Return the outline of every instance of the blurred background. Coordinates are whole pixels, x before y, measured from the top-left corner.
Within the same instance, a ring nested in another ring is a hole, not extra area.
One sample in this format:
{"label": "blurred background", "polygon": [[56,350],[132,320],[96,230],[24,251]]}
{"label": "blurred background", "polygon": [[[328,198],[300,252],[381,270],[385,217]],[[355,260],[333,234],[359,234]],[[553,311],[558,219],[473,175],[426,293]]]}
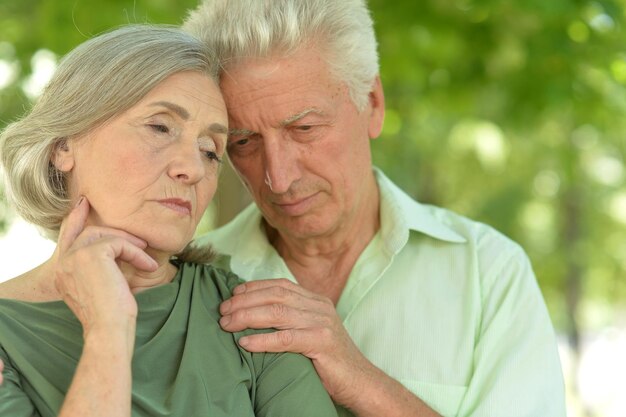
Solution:
{"label": "blurred background", "polygon": [[[624,162],[626,145],[626,0],[589,1],[585,0],[369,0],[380,44],[381,73],[388,103],[383,136],[373,142],[374,162],[418,201],[440,205],[493,226],[521,244],[530,256],[557,332],[568,396],[568,417],[626,417],[626,182]],[[87,38],[120,24],[145,22],[179,24],[196,0],[0,0],[0,128],[22,114],[40,93],[62,55]],[[27,270],[48,257],[54,247],[12,212],[3,196],[0,200],[0,282]],[[227,168],[221,179],[219,194],[203,219],[200,233],[226,222],[249,200],[235,176]]]}

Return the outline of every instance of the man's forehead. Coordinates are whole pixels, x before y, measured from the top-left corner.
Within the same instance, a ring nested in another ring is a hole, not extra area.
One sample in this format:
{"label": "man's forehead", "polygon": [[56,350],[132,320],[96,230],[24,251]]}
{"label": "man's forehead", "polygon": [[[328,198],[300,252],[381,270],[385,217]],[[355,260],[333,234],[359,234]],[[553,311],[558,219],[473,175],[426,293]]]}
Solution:
{"label": "man's forehead", "polygon": [[241,57],[239,58],[234,58],[227,64],[223,68],[221,76],[222,80],[227,79],[237,82],[241,79],[241,76],[256,78],[265,78],[273,76],[280,72],[288,61],[288,58],[254,57]]}
{"label": "man's forehead", "polygon": [[279,50],[273,52],[266,56],[245,56],[235,57],[224,63],[220,77],[222,82],[231,87],[252,91],[261,90],[269,85],[280,85],[290,80],[296,79],[298,83],[306,84],[306,81],[319,76],[327,77],[330,72],[327,61],[316,47],[305,48],[301,47],[293,51],[284,52]]}

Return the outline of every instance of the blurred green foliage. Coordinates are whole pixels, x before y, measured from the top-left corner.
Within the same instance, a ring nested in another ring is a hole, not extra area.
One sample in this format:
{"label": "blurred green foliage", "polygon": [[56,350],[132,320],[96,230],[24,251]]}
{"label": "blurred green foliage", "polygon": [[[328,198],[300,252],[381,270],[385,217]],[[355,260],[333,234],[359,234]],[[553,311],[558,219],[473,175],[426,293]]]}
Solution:
{"label": "blurred green foliage", "polygon": [[[420,201],[441,205],[489,224],[521,243],[530,255],[555,324],[576,338],[577,325],[595,326],[611,320],[610,308],[593,322],[578,323],[581,307],[623,303],[626,299],[626,195],[624,163],[626,148],[626,1],[540,0],[493,1],[489,0],[369,0],[379,39],[382,78],[386,94],[387,113],[383,135],[373,143],[375,164]],[[118,0],[98,1],[76,0],[0,0],[0,81],[3,67],[17,68],[15,79],[0,90],[0,127],[21,114],[29,101],[21,86],[33,70],[32,57],[42,47],[60,56],[91,35],[121,24],[143,22],[180,24],[187,9],[195,7],[197,0]],[[0,223],[7,210],[0,207]]]}
{"label": "blurred green foliage", "polygon": [[[626,298],[626,193],[624,178],[624,159],[626,148],[626,48],[624,1],[477,1],[465,0],[451,1],[389,2],[374,0],[370,2],[379,36],[383,84],[386,92],[388,114],[383,136],[374,147],[375,160],[399,184],[422,201],[442,205],[490,224],[522,244],[531,257],[541,286],[556,324],[575,336],[581,306],[623,303]],[[585,326],[604,325],[613,318],[607,313],[596,323],[579,323]]]}

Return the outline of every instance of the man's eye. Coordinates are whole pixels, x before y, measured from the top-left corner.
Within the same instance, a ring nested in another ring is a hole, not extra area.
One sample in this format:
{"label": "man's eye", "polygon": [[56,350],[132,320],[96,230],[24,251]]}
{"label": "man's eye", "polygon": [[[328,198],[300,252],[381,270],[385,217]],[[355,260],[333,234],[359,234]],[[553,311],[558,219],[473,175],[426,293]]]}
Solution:
{"label": "man's eye", "polygon": [[300,131],[308,131],[312,129],[312,126],[310,125],[299,125],[301,126],[296,126],[296,129]]}
{"label": "man's eye", "polygon": [[159,133],[169,133],[170,130],[169,129],[166,125],[160,124],[151,124],[149,125],[151,129]]}
{"label": "man's eye", "polygon": [[256,134],[240,136],[231,136],[228,141],[226,149],[229,155],[239,157],[249,156],[253,154],[258,150],[260,145],[261,139],[260,135]]}
{"label": "man's eye", "polygon": [[237,147],[242,147],[246,145],[251,141],[248,137],[245,137],[237,139],[233,139],[227,143],[227,148],[231,149]]}

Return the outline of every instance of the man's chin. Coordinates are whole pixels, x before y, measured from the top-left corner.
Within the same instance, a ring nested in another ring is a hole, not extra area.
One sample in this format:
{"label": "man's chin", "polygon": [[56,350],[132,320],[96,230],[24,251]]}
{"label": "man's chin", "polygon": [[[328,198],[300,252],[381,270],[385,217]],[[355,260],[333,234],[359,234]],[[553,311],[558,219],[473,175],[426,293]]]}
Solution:
{"label": "man's chin", "polygon": [[[289,217],[281,216],[277,216],[278,220],[274,219],[275,220],[266,226],[266,230],[268,237],[277,233],[283,236],[298,239],[310,239],[328,235],[332,228],[327,222],[323,222],[316,218],[312,214],[306,215]],[[271,230],[267,230],[268,226]]]}

